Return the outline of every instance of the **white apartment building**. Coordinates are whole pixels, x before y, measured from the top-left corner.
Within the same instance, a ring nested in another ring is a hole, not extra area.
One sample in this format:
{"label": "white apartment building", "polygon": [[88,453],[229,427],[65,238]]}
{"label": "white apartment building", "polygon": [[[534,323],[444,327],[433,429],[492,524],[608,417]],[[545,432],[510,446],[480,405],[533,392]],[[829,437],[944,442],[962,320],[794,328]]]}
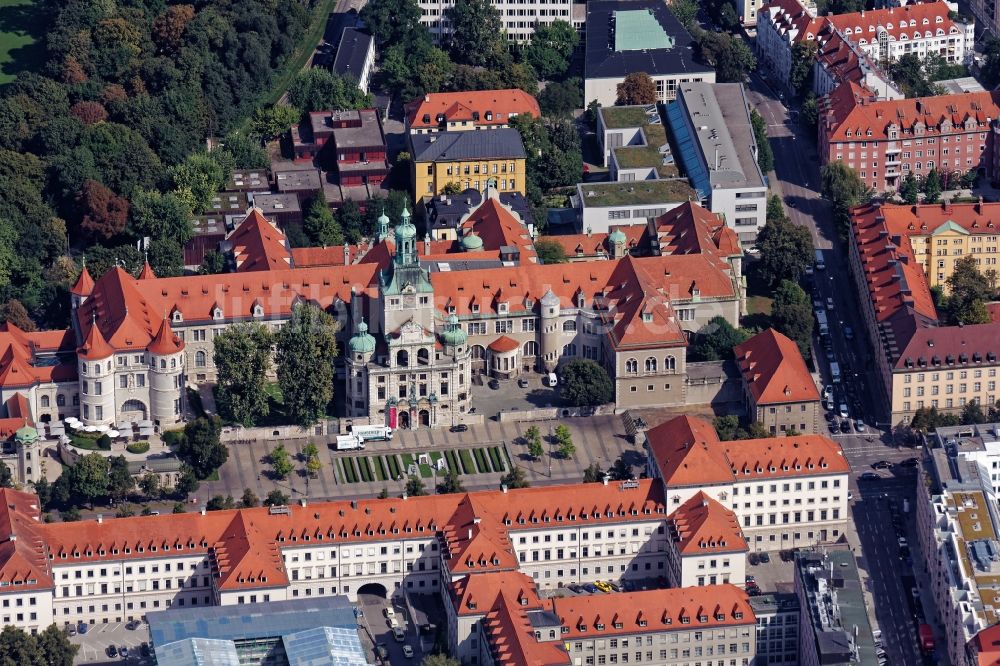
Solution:
{"label": "white apartment building", "polygon": [[929,449],[925,467],[929,483],[918,483],[918,497],[915,505],[921,557],[928,574],[926,581],[930,588],[945,637],[945,646],[951,663],[965,663],[967,645],[978,633],[1000,621],[1000,542],[998,538],[1000,520],[991,482],[980,462],[964,455],[960,444],[947,437],[934,448]]}
{"label": "white apartment building", "polygon": [[646,432],[649,477],[662,479],[665,485],[667,510],[671,512],[701,492],[732,511],[739,520],[743,536],[752,551],[788,549],[838,540],[848,525],[847,500],[849,465],[840,446],[825,436],[809,435],[728,442],[720,441],[711,423],[696,417],[680,416]]}
{"label": "white apartment building", "polygon": [[[529,42],[537,25],[549,24],[558,19],[572,24],[572,0],[546,0],[528,3],[516,0],[492,0],[491,4],[500,12],[508,39],[513,42]],[[437,41],[450,35],[451,23],[447,16],[448,10],[454,6],[454,0],[419,0],[418,4],[422,12],[421,23],[425,25]]]}

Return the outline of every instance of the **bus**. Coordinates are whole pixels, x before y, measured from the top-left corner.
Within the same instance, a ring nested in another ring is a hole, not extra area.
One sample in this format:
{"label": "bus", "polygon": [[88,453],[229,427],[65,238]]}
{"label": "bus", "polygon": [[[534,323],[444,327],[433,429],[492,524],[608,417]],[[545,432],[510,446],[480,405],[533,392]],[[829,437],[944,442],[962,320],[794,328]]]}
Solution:
{"label": "bus", "polygon": [[932,654],[935,648],[935,642],[932,629],[929,624],[920,624],[918,628],[918,632],[920,647],[923,654],[928,655]]}
{"label": "bus", "polygon": [[388,441],[392,439],[393,433],[393,428],[386,426],[351,426],[349,430],[351,434],[363,442],[366,441]]}

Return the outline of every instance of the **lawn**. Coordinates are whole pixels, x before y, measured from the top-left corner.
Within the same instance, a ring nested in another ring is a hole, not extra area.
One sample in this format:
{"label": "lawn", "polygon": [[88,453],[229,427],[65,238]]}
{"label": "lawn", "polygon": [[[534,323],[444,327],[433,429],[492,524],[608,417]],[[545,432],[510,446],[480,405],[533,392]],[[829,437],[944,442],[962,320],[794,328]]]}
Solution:
{"label": "lawn", "polygon": [[747,299],[747,314],[751,315],[758,314],[768,316],[770,316],[773,302],[773,299],[766,296],[749,296]]}
{"label": "lawn", "polygon": [[47,28],[47,22],[42,10],[44,3],[39,0],[0,0],[0,57],[0,86],[13,80],[18,72],[32,69],[44,63],[44,46],[41,40]]}

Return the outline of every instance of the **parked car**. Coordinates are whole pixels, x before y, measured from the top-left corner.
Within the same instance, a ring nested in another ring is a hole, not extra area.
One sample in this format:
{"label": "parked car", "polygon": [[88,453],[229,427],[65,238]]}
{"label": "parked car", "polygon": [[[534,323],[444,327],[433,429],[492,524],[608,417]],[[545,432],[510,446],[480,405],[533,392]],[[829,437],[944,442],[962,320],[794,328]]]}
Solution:
{"label": "parked car", "polygon": [[872,468],[877,470],[880,469],[890,469],[893,467],[893,463],[885,460],[881,460],[871,464]]}
{"label": "parked car", "polygon": [[840,431],[846,434],[851,432],[851,425],[849,419],[845,418],[840,423]]}
{"label": "parked car", "polygon": [[500,388],[500,382],[496,379],[494,378],[489,380],[488,384],[489,388],[495,390],[499,390]]}
{"label": "parked car", "polygon": [[126,629],[130,630],[134,630],[138,628],[142,623],[138,620],[133,619],[126,624]]}
{"label": "parked car", "polygon": [[87,624],[83,622],[79,622],[81,623],[78,623],[77,628],[78,633],[82,635],[87,633],[88,629],[89,628]]}
{"label": "parked car", "polygon": [[854,336],[853,328],[849,325],[845,325],[843,328],[843,332],[844,336],[847,340],[852,340]]}
{"label": "parked car", "polygon": [[571,584],[567,586],[569,590],[577,594],[582,594],[586,591],[584,589],[581,585],[575,584]]}
{"label": "parked car", "polygon": [[468,424],[456,424],[450,428],[450,432],[457,433],[464,432],[468,431]]}
{"label": "parked car", "polygon": [[127,659],[129,652],[128,647],[123,645],[118,650],[121,657]]}
{"label": "parked car", "polygon": [[376,643],[376,651],[380,659],[388,659],[388,653],[387,646],[383,643]]}
{"label": "parked car", "polygon": [[605,593],[612,593],[613,589],[607,582],[601,581],[597,581],[593,584],[601,591]]}
{"label": "parked car", "polygon": [[522,378],[518,379],[517,383],[520,388],[527,388],[529,385],[529,380],[525,378]]}
{"label": "parked car", "polygon": [[115,645],[109,645],[106,649],[106,653],[109,658],[115,658],[119,655]]}
{"label": "parked car", "polygon": [[826,306],[828,310],[834,310],[835,308],[835,303],[833,298],[831,297],[827,297],[826,300]]}
{"label": "parked car", "polygon": [[849,418],[849,414],[848,407],[845,402],[840,403],[838,412],[840,417],[845,419]]}
{"label": "parked car", "polygon": [[825,385],[822,392],[822,396],[824,400],[829,400],[832,396],[833,390],[831,385]]}
{"label": "parked car", "polygon": [[867,427],[861,418],[855,420],[854,427],[857,432],[862,433],[867,432]]}
{"label": "parked car", "polygon": [[409,659],[413,657],[414,653],[412,648],[409,644],[404,644],[402,648],[402,652],[404,657]]}
{"label": "parked car", "polygon": [[881,476],[873,472],[864,472],[858,477],[859,481],[878,481],[882,479]]}
{"label": "parked car", "polygon": [[405,633],[402,627],[398,626],[394,626],[392,630],[393,635],[394,639],[398,642],[403,642],[405,638]]}
{"label": "parked car", "polygon": [[770,558],[768,553],[766,552],[761,552],[759,555],[760,562],[763,564],[768,563],[770,562]]}
{"label": "parked car", "polygon": [[608,581],[608,584],[615,593],[620,592],[622,591],[621,587],[617,584],[611,581]]}
{"label": "parked car", "polygon": [[760,563],[760,559],[757,553],[750,553],[748,556],[748,560],[751,565],[757,565]]}
{"label": "parked car", "polygon": [[915,467],[919,465],[918,458],[912,457],[900,461],[899,465],[903,467]]}
{"label": "parked car", "polygon": [[393,607],[387,606],[383,612],[384,616],[391,621],[395,616],[395,612]]}
{"label": "parked car", "polygon": [[597,586],[592,583],[587,583],[583,585],[584,590],[589,593],[592,594],[600,592],[600,590]]}
{"label": "parked car", "polygon": [[149,657],[151,654],[151,650],[148,643],[145,642],[140,645],[140,653],[142,657]]}
{"label": "parked car", "polygon": [[746,575],[745,578],[745,583],[750,584],[755,584],[755,576],[751,575]]}

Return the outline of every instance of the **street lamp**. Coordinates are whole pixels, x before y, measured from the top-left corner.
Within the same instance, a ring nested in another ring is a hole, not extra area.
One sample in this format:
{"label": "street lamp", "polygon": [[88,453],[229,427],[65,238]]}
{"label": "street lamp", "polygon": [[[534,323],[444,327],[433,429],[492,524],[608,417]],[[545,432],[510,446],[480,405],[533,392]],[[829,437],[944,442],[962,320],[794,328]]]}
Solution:
{"label": "street lamp", "polygon": [[554,438],[554,430],[552,426],[550,426],[549,445],[548,470],[548,475],[550,479],[552,476],[552,456],[553,454],[552,450]]}

